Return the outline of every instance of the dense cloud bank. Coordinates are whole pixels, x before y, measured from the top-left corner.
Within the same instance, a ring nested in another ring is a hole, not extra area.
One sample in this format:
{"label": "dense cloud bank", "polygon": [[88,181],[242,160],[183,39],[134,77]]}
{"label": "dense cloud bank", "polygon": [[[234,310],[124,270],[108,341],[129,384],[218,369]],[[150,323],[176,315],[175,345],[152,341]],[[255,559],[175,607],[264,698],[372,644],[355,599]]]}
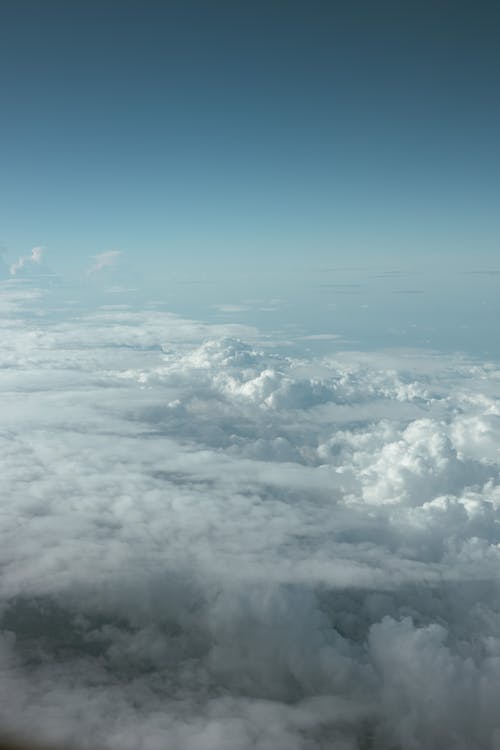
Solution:
{"label": "dense cloud bank", "polygon": [[496,365],[425,353],[339,353],[315,359],[285,356],[250,328],[204,325],[155,310],[109,307],[86,313],[48,312],[41,291],[5,284],[0,303],[3,313],[0,364],[2,499],[0,529],[0,726],[32,736],[91,747],[197,750],[369,750],[500,749],[500,701],[500,370]]}

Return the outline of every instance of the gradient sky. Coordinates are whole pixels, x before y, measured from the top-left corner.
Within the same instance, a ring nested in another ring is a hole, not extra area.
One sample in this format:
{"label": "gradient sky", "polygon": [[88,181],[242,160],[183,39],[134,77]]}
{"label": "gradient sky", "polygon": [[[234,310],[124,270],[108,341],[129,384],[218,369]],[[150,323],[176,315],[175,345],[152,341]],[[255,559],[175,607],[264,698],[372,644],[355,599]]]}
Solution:
{"label": "gradient sky", "polygon": [[469,267],[496,265],[500,227],[498,216],[500,104],[500,6],[493,2],[206,2],[3,0],[0,15],[0,93],[1,116],[0,241],[11,258],[37,245],[47,246],[52,267],[64,273],[78,273],[91,255],[118,248],[129,261],[158,275],[174,267],[219,267],[256,262],[275,270],[327,262],[415,262],[435,256]]}

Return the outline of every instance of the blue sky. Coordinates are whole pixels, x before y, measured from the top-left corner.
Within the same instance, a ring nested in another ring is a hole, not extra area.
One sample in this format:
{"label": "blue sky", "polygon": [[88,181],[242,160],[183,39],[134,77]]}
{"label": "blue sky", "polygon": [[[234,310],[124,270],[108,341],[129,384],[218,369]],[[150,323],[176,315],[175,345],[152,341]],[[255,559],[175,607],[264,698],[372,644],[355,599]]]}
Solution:
{"label": "blue sky", "polygon": [[500,66],[497,38],[499,10],[493,3],[331,3],[71,2],[3,2],[0,29],[1,140],[0,240],[10,257],[27,252],[34,244],[46,246],[54,269],[76,276],[92,255],[116,249],[149,280],[176,270],[211,269],[224,276],[236,269],[265,264],[268,273],[277,274],[315,264],[332,263],[416,265],[436,255],[467,267],[495,265],[500,229],[498,217],[500,107],[497,96]]}

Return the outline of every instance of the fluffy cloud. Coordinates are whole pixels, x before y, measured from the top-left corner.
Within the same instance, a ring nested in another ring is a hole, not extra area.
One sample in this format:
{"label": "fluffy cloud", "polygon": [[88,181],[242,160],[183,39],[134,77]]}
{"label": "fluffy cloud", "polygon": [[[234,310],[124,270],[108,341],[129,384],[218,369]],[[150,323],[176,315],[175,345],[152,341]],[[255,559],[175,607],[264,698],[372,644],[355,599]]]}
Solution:
{"label": "fluffy cloud", "polygon": [[500,371],[495,365],[424,353],[340,353],[317,360],[287,356],[259,343],[259,333],[250,327],[205,324],[155,310],[61,308],[61,299],[10,283],[2,288],[2,304],[11,316],[3,321],[0,360],[2,515],[0,527],[0,726],[33,736],[90,747],[204,750],[301,750],[393,747],[402,750],[432,750],[448,746],[466,750],[500,749],[500,593],[497,582],[500,557]]}

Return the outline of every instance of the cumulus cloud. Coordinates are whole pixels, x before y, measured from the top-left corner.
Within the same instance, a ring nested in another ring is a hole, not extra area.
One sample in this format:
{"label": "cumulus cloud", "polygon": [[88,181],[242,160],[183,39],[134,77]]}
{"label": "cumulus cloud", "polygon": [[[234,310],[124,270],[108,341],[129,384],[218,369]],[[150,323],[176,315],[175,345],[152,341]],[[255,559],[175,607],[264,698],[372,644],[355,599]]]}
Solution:
{"label": "cumulus cloud", "polygon": [[34,265],[40,265],[42,261],[43,248],[39,246],[32,248],[30,255],[24,256],[20,256],[17,261],[10,266],[10,273],[12,277],[18,274],[21,270],[29,268]]}
{"label": "cumulus cloud", "polygon": [[99,272],[104,269],[112,267],[116,264],[121,254],[121,251],[115,250],[112,250],[91,256],[95,262],[87,271],[87,275],[91,275]]}
{"label": "cumulus cloud", "polygon": [[29,736],[89,747],[201,750],[295,750],[393,748],[399,750],[493,750],[500,748],[500,591],[497,583],[500,554],[500,370],[497,365],[420,352],[341,353],[311,358],[283,354],[281,347],[261,346],[256,329],[232,324],[207,325],[154,309],[62,307],[47,291],[8,288],[6,302],[16,314],[3,321],[0,355],[2,518],[0,525],[0,727]]}

